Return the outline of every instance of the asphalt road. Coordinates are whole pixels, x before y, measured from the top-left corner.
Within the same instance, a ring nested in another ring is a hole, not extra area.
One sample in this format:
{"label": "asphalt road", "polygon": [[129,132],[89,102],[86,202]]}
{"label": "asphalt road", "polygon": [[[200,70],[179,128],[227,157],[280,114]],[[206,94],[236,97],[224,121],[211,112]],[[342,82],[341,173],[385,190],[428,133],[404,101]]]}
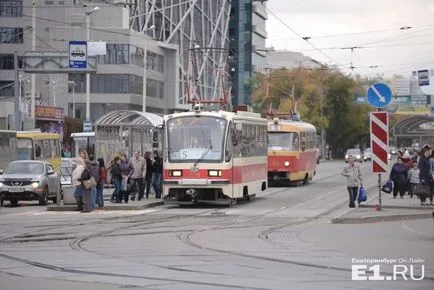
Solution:
{"label": "asphalt road", "polygon": [[[330,224],[331,218],[348,210],[348,199],[344,179],[340,174],[344,162],[326,162],[319,166],[317,175],[312,183],[306,186],[284,188],[271,188],[252,202],[243,202],[234,207],[203,207],[181,208],[170,206],[162,206],[141,211],[101,212],[82,214],[75,212],[47,212],[44,207],[25,204],[18,207],[3,207],[0,211],[0,283],[2,290],[17,289],[123,289],[133,287],[137,289],[302,289],[433,289],[434,281],[433,220],[423,220],[353,225]],[[412,281],[408,272],[405,276],[408,280],[398,277],[398,281],[352,281],[351,265],[367,264],[360,259],[382,259],[369,264],[371,271],[377,266],[383,276],[392,276],[392,266],[385,263],[385,258],[396,259],[395,265],[402,264],[409,269],[412,264],[415,279],[420,276],[420,270],[423,265],[425,277],[420,281]],[[368,190],[373,190],[378,177],[368,172],[370,168],[367,163],[362,165],[365,173],[365,184]]]}

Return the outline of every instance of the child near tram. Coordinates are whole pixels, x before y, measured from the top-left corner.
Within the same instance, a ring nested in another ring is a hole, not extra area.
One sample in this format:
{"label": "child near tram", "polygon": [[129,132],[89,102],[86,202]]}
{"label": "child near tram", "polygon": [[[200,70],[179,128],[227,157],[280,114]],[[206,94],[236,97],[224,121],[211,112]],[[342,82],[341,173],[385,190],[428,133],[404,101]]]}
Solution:
{"label": "child near tram", "polygon": [[413,198],[416,186],[419,184],[419,172],[420,174],[419,168],[417,163],[413,163],[413,167],[409,170],[408,176],[409,174],[409,179],[410,185],[409,192],[410,198]]}

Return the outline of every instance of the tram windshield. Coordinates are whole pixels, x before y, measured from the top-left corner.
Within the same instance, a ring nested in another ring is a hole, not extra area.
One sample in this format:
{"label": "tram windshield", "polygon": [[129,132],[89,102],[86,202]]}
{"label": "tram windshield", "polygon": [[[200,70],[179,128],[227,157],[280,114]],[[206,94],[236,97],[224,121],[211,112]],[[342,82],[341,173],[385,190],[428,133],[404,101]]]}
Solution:
{"label": "tram windshield", "polygon": [[283,150],[287,150],[291,151],[299,150],[299,140],[298,133],[292,132],[268,132],[268,150],[272,150],[276,151]]}
{"label": "tram windshield", "polygon": [[222,160],[223,154],[224,139],[227,125],[227,121],[221,118],[206,116],[194,116],[190,117],[181,117],[168,120],[167,124],[168,132],[168,138],[169,162],[195,162],[199,161],[214,162],[218,162]]}

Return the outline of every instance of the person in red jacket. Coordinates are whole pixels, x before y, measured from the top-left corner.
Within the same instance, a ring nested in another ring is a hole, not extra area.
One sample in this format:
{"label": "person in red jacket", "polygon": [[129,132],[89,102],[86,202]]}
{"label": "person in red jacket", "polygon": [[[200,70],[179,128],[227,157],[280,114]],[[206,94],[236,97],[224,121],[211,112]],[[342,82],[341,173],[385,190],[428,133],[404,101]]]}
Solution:
{"label": "person in red jacket", "polygon": [[103,194],[105,182],[106,182],[107,174],[103,158],[98,158],[99,168],[99,179],[97,184],[97,188],[96,203],[98,207],[98,209],[103,210],[104,208],[104,198]]}

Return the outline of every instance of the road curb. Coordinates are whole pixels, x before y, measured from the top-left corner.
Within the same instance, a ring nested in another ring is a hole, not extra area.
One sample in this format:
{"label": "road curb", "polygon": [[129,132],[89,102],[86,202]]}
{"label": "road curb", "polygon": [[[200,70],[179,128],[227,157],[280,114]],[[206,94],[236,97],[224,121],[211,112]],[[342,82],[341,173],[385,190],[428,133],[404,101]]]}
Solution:
{"label": "road curb", "polygon": [[[164,201],[154,201],[156,202],[152,202],[140,204],[136,204],[126,205],[125,204],[119,205],[113,205],[111,204],[104,207],[105,210],[115,211],[120,210],[142,210],[148,208],[164,205]],[[77,211],[77,206],[75,205],[63,205],[59,206],[55,205],[52,205],[47,207],[47,211]]]}
{"label": "road curb", "polygon": [[430,213],[420,213],[416,214],[409,214],[380,216],[360,217],[340,217],[332,219],[332,224],[354,224],[373,223],[380,222],[397,221],[406,220],[423,219],[432,218],[434,214]]}
{"label": "road curb", "polygon": [[[410,206],[392,205],[382,205],[382,208],[391,209],[399,209],[418,210],[430,210],[430,209],[434,210],[434,206]],[[378,205],[368,204],[363,204],[365,205],[360,205],[360,208],[376,208],[377,206]]]}

